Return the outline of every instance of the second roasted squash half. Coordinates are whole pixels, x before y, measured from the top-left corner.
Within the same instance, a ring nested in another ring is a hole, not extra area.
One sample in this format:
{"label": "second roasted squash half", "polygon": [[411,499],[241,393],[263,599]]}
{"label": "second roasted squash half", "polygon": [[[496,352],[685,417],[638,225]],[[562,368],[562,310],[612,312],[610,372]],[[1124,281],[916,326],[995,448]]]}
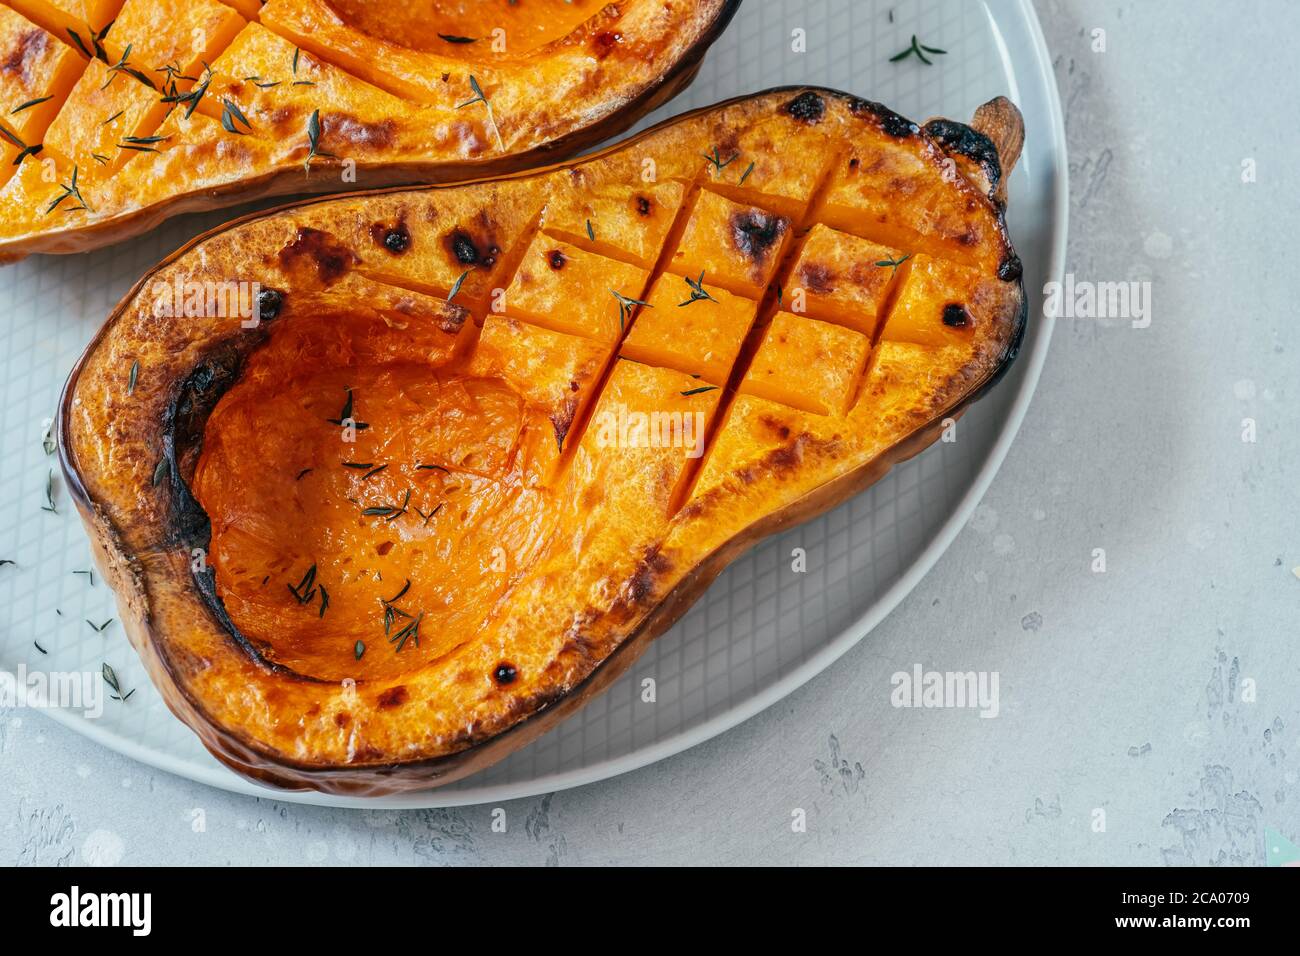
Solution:
{"label": "second roasted squash half", "polygon": [[0,0],[0,257],[0,261],[35,252],[78,252],[139,233],[172,214],[286,192],[339,191],[403,182],[438,182],[504,173],[565,157],[621,131],[690,82],[706,50],[731,18],[740,0],[498,0],[469,4],[447,0],[400,3],[366,0]]}
{"label": "second roasted squash half", "polygon": [[608,684],[682,613],[729,561],[760,537],[828,509],[931,443],[1013,360],[1025,319],[1021,269],[1004,227],[1005,179],[1021,148],[1020,114],[1004,99],[982,106],[971,126],[936,119],[920,127],[875,104],[822,89],[774,90],[686,116],[583,161],[508,179],[305,202],[243,220],[199,239],[148,274],[112,316],[69,379],[60,414],[63,464],[133,642],[171,708],[233,769],[276,785],[366,795],[435,786],[481,768],[528,741]]}

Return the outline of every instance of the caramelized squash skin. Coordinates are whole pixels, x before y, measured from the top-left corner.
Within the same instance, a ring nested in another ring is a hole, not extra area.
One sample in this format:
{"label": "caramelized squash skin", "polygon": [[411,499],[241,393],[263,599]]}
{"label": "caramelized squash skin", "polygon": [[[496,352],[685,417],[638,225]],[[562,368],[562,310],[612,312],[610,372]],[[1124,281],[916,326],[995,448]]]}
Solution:
{"label": "caramelized squash skin", "polygon": [[353,191],[396,183],[443,182],[508,173],[571,155],[627,128],[690,83],[706,51],[732,18],[740,0],[493,0],[470,4],[448,0],[401,3],[363,0],[0,0],[0,258],[0,263],[32,253],[70,253],[95,248],[145,231],[171,215],[285,193]]}
{"label": "caramelized squash skin", "polygon": [[1013,360],[1026,317],[1019,264],[1004,228],[1005,179],[1021,148],[1020,114],[1004,99],[983,106],[970,127],[938,119],[918,128],[882,107],[831,90],[774,90],[681,117],[589,158],[516,177],[303,202],[241,220],[200,238],[149,273],[116,310],[70,377],[59,414],[62,462],[130,636],[169,705],[222,761],[248,776],[283,787],[369,795],[433,787],[484,767],[540,734],[611,682],[686,609],[729,561],[759,538],[831,508],[937,438],[944,420],[959,415]]}

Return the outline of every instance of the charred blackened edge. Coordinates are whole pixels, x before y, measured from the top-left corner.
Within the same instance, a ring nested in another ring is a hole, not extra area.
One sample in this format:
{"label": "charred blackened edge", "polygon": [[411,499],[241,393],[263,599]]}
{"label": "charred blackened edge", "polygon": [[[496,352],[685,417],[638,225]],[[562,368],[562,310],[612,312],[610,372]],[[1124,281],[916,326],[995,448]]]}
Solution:
{"label": "charred blackened edge", "polygon": [[859,117],[872,117],[882,132],[899,140],[921,135],[933,140],[947,152],[963,155],[981,167],[990,181],[989,194],[996,194],[1002,178],[1001,161],[995,145],[991,139],[966,124],[942,118],[932,119],[922,127],[880,103],[841,93],[852,114]]}
{"label": "charred blackened edge", "polygon": [[839,94],[846,98],[850,112],[857,117],[869,116],[874,118],[881,131],[894,138],[903,139],[920,134],[921,128],[917,124],[880,103],[845,94]]}
{"label": "charred blackened edge", "polygon": [[[167,545],[190,553],[199,548],[206,556],[211,545],[211,520],[189,486],[186,475],[197,461],[206,424],[218,402],[240,378],[246,356],[268,339],[267,319],[253,329],[242,331],[212,345],[204,355],[174,387],[174,393],[162,413],[161,435],[167,470],[169,520]],[[325,683],[319,679],[266,659],[257,644],[241,631],[231,618],[217,590],[215,569],[205,560],[198,571],[191,562],[191,574],[198,595],[217,625],[224,630],[245,654],[271,673],[296,680]]]}
{"label": "charred blackened edge", "polygon": [[1002,175],[1001,162],[995,145],[988,137],[965,124],[945,119],[933,119],[923,127],[923,131],[943,146],[945,150],[963,155],[981,167],[990,181],[990,193],[996,192],[1000,184]]}
{"label": "charred blackened edge", "polygon": [[853,116],[871,119],[884,134],[900,140],[923,135],[932,140],[948,152],[963,155],[980,166],[990,181],[989,194],[996,193],[1002,178],[1001,162],[996,146],[990,138],[966,124],[942,118],[934,119],[921,126],[880,103],[839,91],[818,87],[784,87],[766,91],[770,93],[799,91],[797,97],[781,108],[792,113],[791,106],[814,94],[842,99]]}
{"label": "charred blackened edge", "polygon": [[998,278],[1008,283],[1021,280],[1023,273],[1023,263],[1012,247],[1005,220],[1005,200],[998,196],[1002,178],[1002,162],[996,146],[988,136],[963,123],[941,118],[930,121],[920,130],[950,154],[955,153],[964,156],[981,167],[989,181],[988,197],[994,206],[1005,247],[1005,254],[998,268]]}
{"label": "charred blackened edge", "polygon": [[781,110],[796,120],[810,126],[817,125],[823,118],[825,114],[825,104],[821,95],[817,91],[809,90],[798,95],[783,106]]}

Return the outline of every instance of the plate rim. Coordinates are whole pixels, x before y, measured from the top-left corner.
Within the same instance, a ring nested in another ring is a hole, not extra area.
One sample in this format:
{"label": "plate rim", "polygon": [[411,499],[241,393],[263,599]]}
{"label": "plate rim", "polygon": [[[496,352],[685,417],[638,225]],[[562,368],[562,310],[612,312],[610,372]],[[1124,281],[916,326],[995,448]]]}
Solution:
{"label": "plate rim", "polygon": [[[1055,324],[1053,317],[1035,309],[1029,333],[1031,346],[1018,360],[1026,366],[1000,430],[974,480],[935,535],[902,575],[866,610],[796,668],[742,702],[693,727],[619,757],[605,760],[584,767],[522,781],[455,790],[431,790],[377,797],[336,796],[312,791],[289,791],[264,787],[214,762],[210,766],[196,765],[88,722],[72,712],[48,708],[40,712],[96,744],[158,770],[224,791],[283,802],[338,808],[383,810],[448,808],[528,798],[595,783],[637,770],[692,748],[734,728],[776,704],[831,666],[879,625],[928,574],[951,545],[991,485],[1018,434],[1040,379]],[[1047,214],[1051,218],[1047,278],[1059,280],[1063,274],[1069,218],[1069,168],[1063,109],[1044,33],[1032,0],[1011,0],[1013,13],[1025,25],[1034,54],[1030,66],[1045,93],[1049,123],[1044,134],[1049,136],[1053,183]]]}

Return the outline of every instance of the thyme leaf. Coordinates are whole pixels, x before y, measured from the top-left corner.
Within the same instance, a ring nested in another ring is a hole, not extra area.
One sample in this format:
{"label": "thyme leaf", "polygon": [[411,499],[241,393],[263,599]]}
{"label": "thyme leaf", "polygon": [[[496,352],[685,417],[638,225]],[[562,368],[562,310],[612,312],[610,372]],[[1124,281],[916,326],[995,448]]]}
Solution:
{"label": "thyme leaf", "polygon": [[504,150],[503,142],[494,115],[491,104],[474,75],[470,74],[467,79],[475,96],[455,106],[458,110],[477,103],[484,104],[488,119],[496,139],[498,149]]}
{"label": "thyme leaf", "polygon": [[926,57],[926,53],[934,55],[946,55],[947,51],[943,49],[932,47],[919,43],[917,36],[913,33],[910,45],[901,52],[890,58],[890,62],[899,62],[914,55],[927,65],[933,65],[933,61]]}
{"label": "thyme leaf", "polygon": [[14,115],[45,102],[53,99],[53,96],[45,96],[26,101],[10,111],[10,115]]}
{"label": "thyme leaf", "polygon": [[112,699],[124,702],[135,692],[134,689],[124,694],[123,694],[118,676],[112,666],[105,662],[103,662],[101,670],[102,677],[105,682],[114,692]]}
{"label": "thyme leaf", "polygon": [[620,330],[624,329],[628,320],[631,316],[633,311],[636,306],[652,307],[648,302],[641,300],[628,297],[612,289],[611,288],[610,292],[615,297],[619,304],[620,310]]}
{"label": "thyme leaf", "polygon": [[58,514],[55,501],[55,492],[52,468],[48,473],[45,488],[45,496],[46,504],[42,506],[41,510],[56,514]]}
{"label": "thyme leaf", "polygon": [[144,137],[130,136],[124,137],[122,142],[117,144],[117,148],[147,152],[158,152],[154,144],[164,142],[171,137],[158,135]]}
{"label": "thyme leaf", "polygon": [[714,146],[710,154],[702,154],[709,162],[713,167],[713,173],[716,177],[724,169],[735,161],[740,155],[739,151],[733,155],[728,160],[722,161],[718,148]]}
{"label": "thyme leaf", "polygon": [[315,581],[317,573],[317,565],[313,563],[296,586],[288,584],[286,586],[294,596],[300,605],[306,604],[314,598],[316,590]]}
{"label": "thyme leaf", "polygon": [[390,522],[407,513],[411,492],[409,488],[405,491],[405,497],[400,505],[392,504],[380,504],[368,506],[362,509],[362,515],[368,517],[380,517]]}
{"label": "thyme leaf", "polygon": [[318,157],[324,157],[333,158],[333,154],[320,150],[319,145],[322,131],[319,108],[310,115],[307,126],[307,131],[309,150],[304,162],[305,173],[309,175],[312,160]]}
{"label": "thyme leaf", "polygon": [[19,165],[28,156],[33,156],[38,154],[44,149],[43,144],[33,144],[22,149],[16,156],[12,165]]}
{"label": "thyme leaf", "polygon": [[896,272],[898,267],[902,265],[912,257],[911,252],[896,260],[890,259],[885,259],[875,262],[876,267],[890,267]]}
{"label": "thyme leaf", "polygon": [[12,165],[19,165],[27,156],[39,154],[43,149],[43,144],[28,145],[14,133],[0,125],[0,137],[17,147],[19,152],[13,161]]}
{"label": "thyme leaf", "polygon": [[[237,104],[227,99],[222,99],[223,104],[221,123],[226,131],[236,135],[246,135],[248,131],[252,129],[252,125]],[[241,131],[238,127],[240,123],[247,129]]]}
{"label": "thyme leaf", "polygon": [[163,74],[165,78],[163,84],[165,97],[178,95],[178,80],[194,81],[198,78],[185,75],[175,62],[158,67],[154,67],[155,71]]}
{"label": "thyme leaf", "polygon": [[96,55],[89,49],[76,31],[71,28],[67,28],[67,31],[77,47],[88,59],[94,59]]}
{"label": "thyme leaf", "polygon": [[107,62],[107,55],[101,41],[106,37],[116,20],[111,20],[102,28],[98,32],[91,28],[90,35],[95,51],[95,55],[99,58]]}
{"label": "thyme leaf", "polygon": [[[356,421],[353,416],[353,393],[351,387],[345,389],[347,393],[347,398],[345,402],[338,418],[334,419],[326,419],[327,422],[342,427],[345,422],[351,421],[353,427],[359,430],[364,430],[369,428],[369,423]],[[368,463],[365,467],[372,467]],[[350,464],[349,467],[355,467]]]}
{"label": "thyme leaf", "polygon": [[100,90],[106,89],[112,84],[119,74],[124,73],[131,76],[153,89],[157,89],[155,83],[144,73],[130,63],[129,58],[132,48],[132,44],[128,42],[118,62],[108,67],[108,77]]}
{"label": "thyme leaf", "polygon": [[452,302],[460,291],[465,280],[471,272],[468,269],[461,273],[453,285],[446,300],[448,303]]}
{"label": "thyme leaf", "polygon": [[80,192],[78,184],[78,168],[75,164],[69,184],[60,184],[62,191],[45,209],[46,216],[70,197],[74,197],[79,205],[72,207],[67,207],[65,211],[78,211],[85,210],[93,212]]}
{"label": "thyme leaf", "polygon": [[182,94],[176,91],[174,85],[168,94],[162,97],[161,102],[173,104],[185,104],[186,108],[184,116],[187,120],[193,113],[206,93],[213,78],[213,72],[210,66],[204,61],[206,73],[202,82],[197,84],[187,92]]}
{"label": "thyme leaf", "polygon": [[409,620],[412,616],[394,605],[407,593],[411,585],[409,577],[403,586],[393,598],[389,599],[380,598],[380,602],[383,609],[383,625],[385,637],[390,637],[392,627],[398,617]]}
{"label": "thyme leaf", "polygon": [[704,272],[702,271],[698,280],[693,280],[687,276],[683,279],[691,290],[691,294],[688,300],[679,303],[679,308],[690,305],[697,301],[705,300],[718,302],[703,286]]}
{"label": "thyme leaf", "polygon": [[419,630],[423,615],[422,610],[416,617],[412,618],[398,631],[388,638],[390,643],[396,643],[395,653],[400,653],[408,640],[413,641],[415,645],[419,647]]}

